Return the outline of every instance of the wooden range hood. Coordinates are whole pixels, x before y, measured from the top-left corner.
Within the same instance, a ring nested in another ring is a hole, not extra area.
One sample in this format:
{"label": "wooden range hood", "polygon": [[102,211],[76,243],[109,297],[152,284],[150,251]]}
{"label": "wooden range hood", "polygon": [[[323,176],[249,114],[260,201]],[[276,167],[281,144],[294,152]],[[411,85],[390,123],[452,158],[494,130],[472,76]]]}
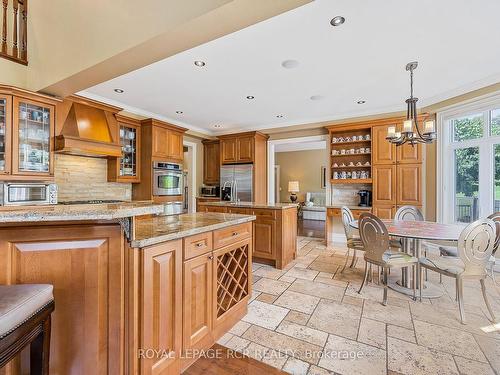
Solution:
{"label": "wooden range hood", "polygon": [[55,145],[55,152],[66,154],[94,157],[121,157],[121,146],[119,142],[119,127],[115,115],[123,109],[78,96],[74,95],[64,99],[57,107],[57,113]]}

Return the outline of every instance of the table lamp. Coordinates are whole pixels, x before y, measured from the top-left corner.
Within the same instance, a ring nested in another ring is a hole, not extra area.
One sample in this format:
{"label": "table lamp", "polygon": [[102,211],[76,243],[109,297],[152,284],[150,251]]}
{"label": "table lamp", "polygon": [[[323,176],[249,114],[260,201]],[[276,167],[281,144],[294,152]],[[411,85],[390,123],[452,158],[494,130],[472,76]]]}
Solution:
{"label": "table lamp", "polygon": [[299,181],[289,181],[288,186],[288,190],[291,194],[290,197],[291,202],[295,203],[297,201],[297,197],[296,193],[299,192]]}

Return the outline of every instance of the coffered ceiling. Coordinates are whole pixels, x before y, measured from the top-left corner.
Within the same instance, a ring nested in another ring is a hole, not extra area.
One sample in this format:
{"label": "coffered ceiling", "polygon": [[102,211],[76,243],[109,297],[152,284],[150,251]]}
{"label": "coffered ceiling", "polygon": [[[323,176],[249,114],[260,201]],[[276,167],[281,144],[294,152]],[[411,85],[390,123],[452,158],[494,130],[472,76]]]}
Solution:
{"label": "coffered ceiling", "polygon": [[[409,95],[409,78],[404,65],[410,61],[419,61],[419,66],[415,73],[415,93],[422,107],[500,81],[500,21],[500,0],[418,0],[317,0],[270,19],[87,89],[79,94],[120,106],[130,111],[157,118],[209,134],[279,127],[405,110],[404,101]],[[345,23],[337,28],[331,25],[329,20],[338,15],[345,17]],[[285,60],[293,60],[288,68],[281,66]],[[201,67],[195,65],[194,61],[202,61],[206,64]],[[118,87],[123,93],[114,92]]]}

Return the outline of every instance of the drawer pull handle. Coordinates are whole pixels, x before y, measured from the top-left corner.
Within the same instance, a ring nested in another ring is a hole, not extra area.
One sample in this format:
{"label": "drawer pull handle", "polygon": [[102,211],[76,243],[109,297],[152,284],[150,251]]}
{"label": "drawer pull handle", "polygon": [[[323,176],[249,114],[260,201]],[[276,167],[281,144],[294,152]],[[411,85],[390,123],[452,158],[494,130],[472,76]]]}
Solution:
{"label": "drawer pull handle", "polygon": [[238,232],[234,232],[233,231],[232,236],[234,236],[238,235]]}
{"label": "drawer pull handle", "polygon": [[205,245],[202,243],[197,243],[196,245],[197,247],[201,247]]}

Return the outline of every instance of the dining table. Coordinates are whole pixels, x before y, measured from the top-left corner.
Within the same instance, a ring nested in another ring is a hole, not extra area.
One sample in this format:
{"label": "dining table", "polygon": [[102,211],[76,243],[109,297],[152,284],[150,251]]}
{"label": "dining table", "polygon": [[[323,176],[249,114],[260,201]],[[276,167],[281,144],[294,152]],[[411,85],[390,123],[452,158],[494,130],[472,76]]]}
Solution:
{"label": "dining table", "polygon": [[[426,221],[420,221],[398,220],[386,219],[382,221],[386,227],[389,235],[393,237],[401,238],[402,251],[418,258],[422,257],[422,251],[424,247],[438,246],[442,244],[452,245],[456,244],[463,229],[465,228],[465,224],[448,224]],[[409,295],[413,295],[412,283],[415,278],[415,271],[412,272],[410,278],[409,267],[403,267],[401,273],[401,279],[396,281],[392,280],[388,281],[388,286],[394,290]],[[437,298],[443,295],[443,289],[432,283],[426,280],[422,292],[422,297],[429,298]],[[359,229],[359,224],[357,219],[349,223],[352,228]]]}

